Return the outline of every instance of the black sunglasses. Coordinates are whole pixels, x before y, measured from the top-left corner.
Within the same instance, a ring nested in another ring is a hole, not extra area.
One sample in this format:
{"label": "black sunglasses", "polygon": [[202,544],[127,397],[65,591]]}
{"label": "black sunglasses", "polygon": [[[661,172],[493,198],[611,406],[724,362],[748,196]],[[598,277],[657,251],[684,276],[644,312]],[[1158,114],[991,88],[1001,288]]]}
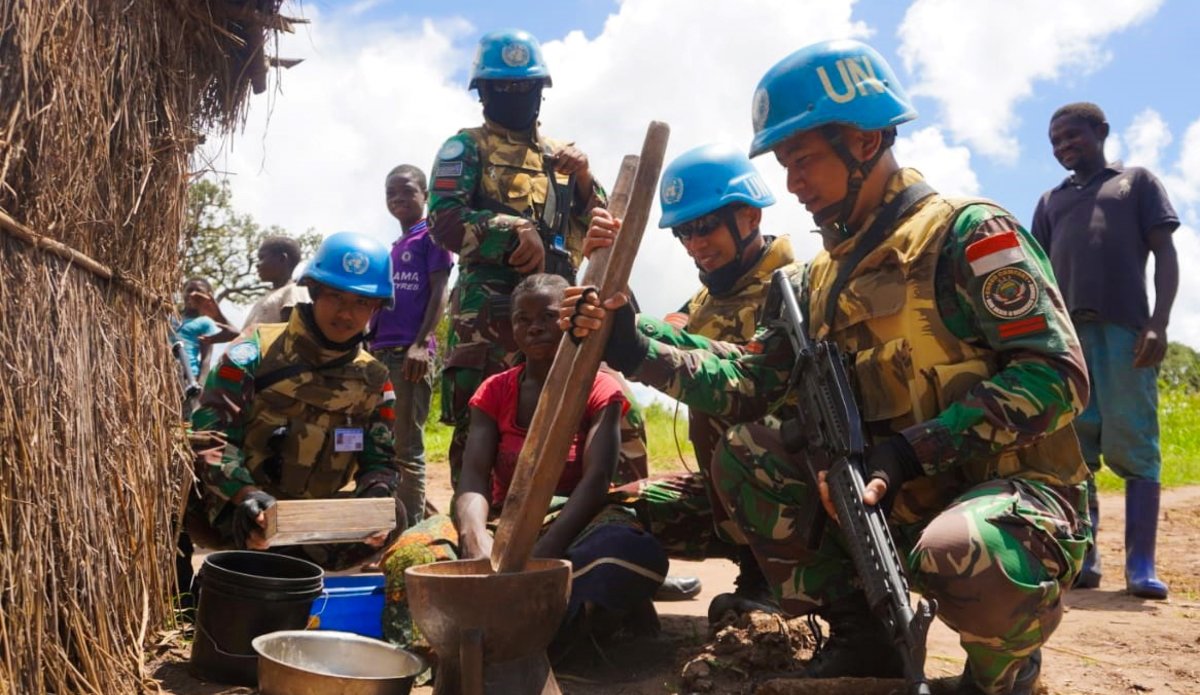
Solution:
{"label": "black sunglasses", "polygon": [[699,238],[706,237],[725,223],[721,216],[711,213],[702,217],[687,221],[679,225],[672,227],[672,233],[680,242],[685,242],[694,237]]}

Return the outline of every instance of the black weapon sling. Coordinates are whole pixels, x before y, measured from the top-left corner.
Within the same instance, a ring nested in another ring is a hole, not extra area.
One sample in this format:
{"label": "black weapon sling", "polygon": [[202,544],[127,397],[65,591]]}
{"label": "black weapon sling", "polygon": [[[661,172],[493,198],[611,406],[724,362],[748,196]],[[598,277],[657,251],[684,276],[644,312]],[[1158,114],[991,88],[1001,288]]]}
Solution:
{"label": "black weapon sling", "polygon": [[282,381],[309,372],[318,372],[343,366],[352,362],[357,356],[360,347],[356,346],[357,348],[327,362],[317,365],[296,364],[284,366],[261,375],[254,375],[255,392],[261,392]]}
{"label": "black weapon sling", "polygon": [[831,333],[840,293],[844,289],[857,266],[870,251],[877,247],[890,232],[894,223],[906,215],[919,202],[935,194],[935,190],[925,182],[918,182],[897,193],[880,211],[873,222],[856,245],[847,260],[841,264],[826,300],[824,320],[825,325]]}

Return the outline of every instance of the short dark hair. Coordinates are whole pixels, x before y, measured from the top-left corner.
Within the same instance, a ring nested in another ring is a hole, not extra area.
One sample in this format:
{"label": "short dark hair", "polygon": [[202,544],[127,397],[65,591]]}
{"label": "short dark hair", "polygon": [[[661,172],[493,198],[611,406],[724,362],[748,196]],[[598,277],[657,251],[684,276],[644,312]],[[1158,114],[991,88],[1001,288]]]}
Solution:
{"label": "short dark hair", "polygon": [[409,164],[401,164],[390,170],[385,178],[385,183],[396,176],[404,176],[410,178],[424,194],[428,193],[427,179],[425,174],[419,167]]}
{"label": "short dark hair", "polygon": [[561,300],[569,284],[566,279],[558,275],[545,273],[538,273],[526,277],[519,282],[512,292],[511,297],[514,307],[518,297],[523,295],[544,292]]}
{"label": "short dark hair", "polygon": [[273,235],[264,238],[259,247],[259,251],[266,251],[283,255],[286,255],[293,268],[298,264],[301,259],[302,251],[300,245],[296,240],[286,236]]}
{"label": "short dark hair", "polygon": [[205,278],[196,276],[189,278],[184,282],[182,287],[185,288],[189,285],[195,283],[203,286],[204,291],[210,294],[213,293],[213,288],[210,282]]}
{"label": "short dark hair", "polygon": [[1107,123],[1106,116],[1099,106],[1090,102],[1077,102],[1065,105],[1057,109],[1053,114],[1050,120],[1052,122],[1062,117],[1069,117],[1082,119],[1094,128]]}

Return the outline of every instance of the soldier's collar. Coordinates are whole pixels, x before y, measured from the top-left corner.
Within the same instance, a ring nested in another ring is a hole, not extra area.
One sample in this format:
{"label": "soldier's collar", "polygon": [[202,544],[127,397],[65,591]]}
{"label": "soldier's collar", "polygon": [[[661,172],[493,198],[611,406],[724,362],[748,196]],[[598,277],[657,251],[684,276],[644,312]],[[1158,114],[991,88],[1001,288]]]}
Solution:
{"label": "soldier's collar", "polygon": [[515,131],[507,128],[484,117],[484,129],[491,134],[503,137],[509,142],[514,144],[527,145],[539,143],[540,139],[539,129],[540,125],[540,121],[536,122],[533,128],[528,131]]}

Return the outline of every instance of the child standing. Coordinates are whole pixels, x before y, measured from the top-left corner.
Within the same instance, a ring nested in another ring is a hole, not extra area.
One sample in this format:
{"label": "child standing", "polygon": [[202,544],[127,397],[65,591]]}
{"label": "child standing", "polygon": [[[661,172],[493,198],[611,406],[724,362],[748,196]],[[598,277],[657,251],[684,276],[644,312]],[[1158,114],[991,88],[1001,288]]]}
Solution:
{"label": "child standing", "polygon": [[423,172],[415,166],[402,164],[389,172],[385,180],[385,192],[388,211],[400,222],[401,234],[392,247],[394,308],[379,311],[372,322],[371,352],[389,369],[391,380],[396,390],[396,416],[394,424],[397,458],[402,471],[400,494],[410,526],[424,517],[425,488],[424,427],[429,409],[433,381],[434,331],[446,305],[446,293],[449,271],[453,263],[452,255],[435,244],[429,236],[423,215],[427,192],[427,181]]}

